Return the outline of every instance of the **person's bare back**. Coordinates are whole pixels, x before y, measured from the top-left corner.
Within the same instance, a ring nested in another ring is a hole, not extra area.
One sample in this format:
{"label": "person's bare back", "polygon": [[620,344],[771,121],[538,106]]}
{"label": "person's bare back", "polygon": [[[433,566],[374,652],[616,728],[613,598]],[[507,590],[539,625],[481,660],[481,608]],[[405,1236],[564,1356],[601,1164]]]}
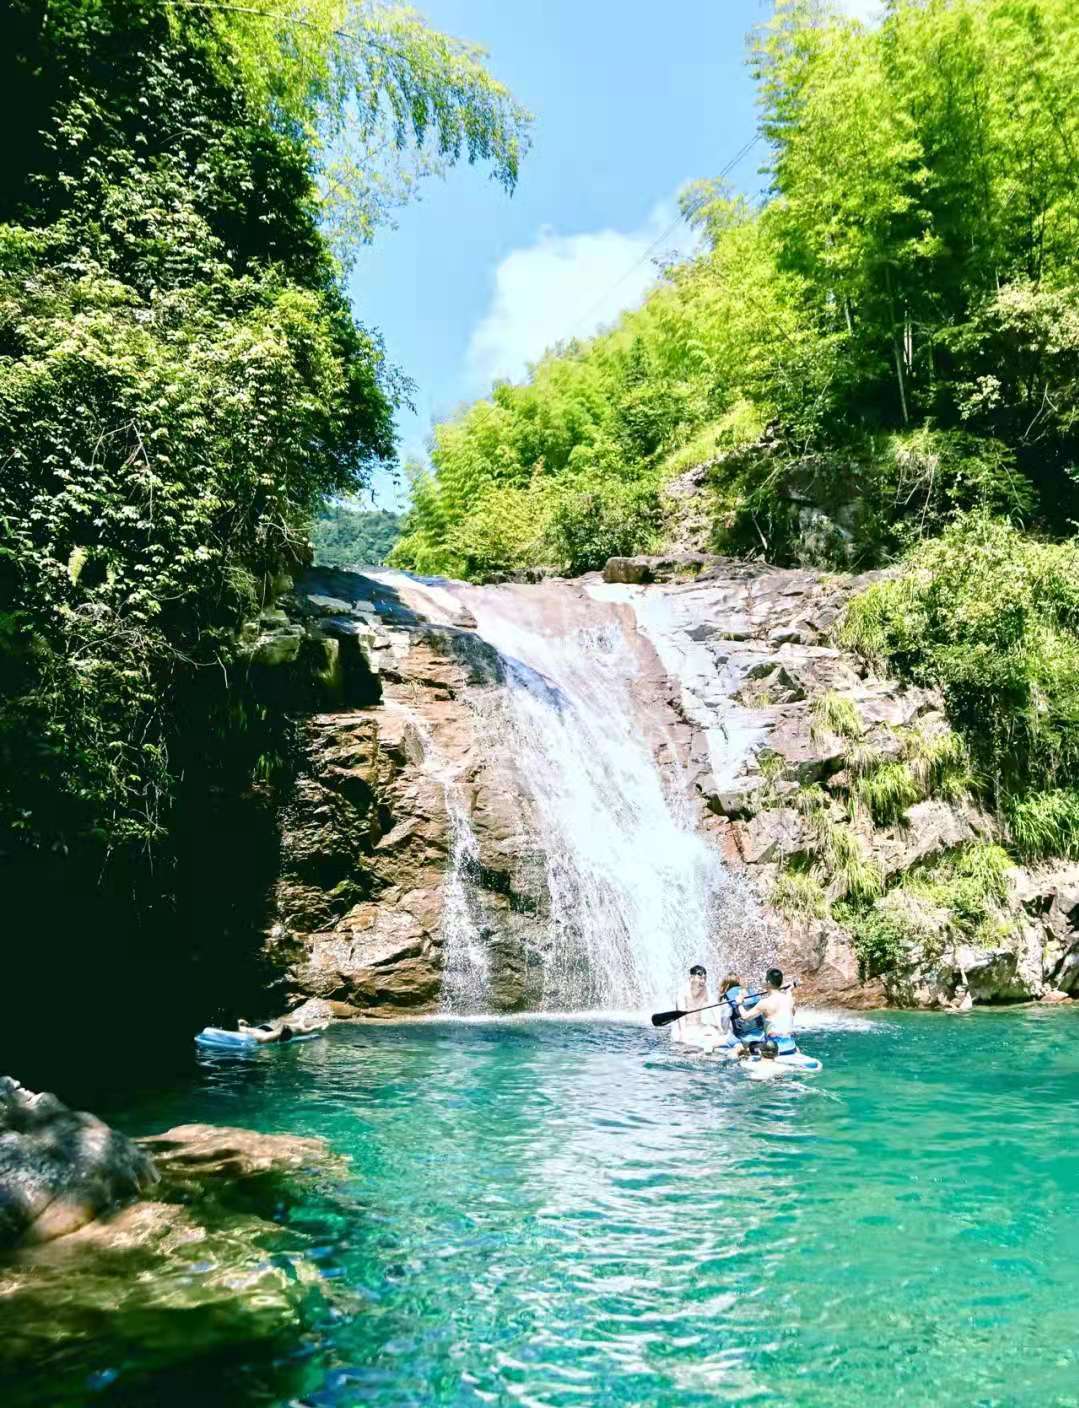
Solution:
{"label": "person's bare back", "polygon": [[794,1036],[795,999],[792,988],[783,989],[783,976],[779,969],[771,968],[766,975],[767,989],[751,1008],[744,1006],[740,1009],[744,1017],[759,1016],[764,1018],[765,1031],[768,1036]]}

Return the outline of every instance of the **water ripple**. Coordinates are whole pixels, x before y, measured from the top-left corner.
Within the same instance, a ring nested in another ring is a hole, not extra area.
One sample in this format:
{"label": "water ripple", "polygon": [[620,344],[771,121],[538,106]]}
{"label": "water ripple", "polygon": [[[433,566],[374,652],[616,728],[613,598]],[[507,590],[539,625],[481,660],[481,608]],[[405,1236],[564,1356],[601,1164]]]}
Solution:
{"label": "water ripple", "polygon": [[[294,1351],[268,1359],[245,1347],[211,1373],[140,1377],[137,1364],[86,1398],[98,1404],[282,1404],[329,1408],[494,1404],[539,1408],[630,1405],[769,1404],[771,1408],[857,1408],[876,1400],[948,1408],[978,1404],[1072,1406],[1079,1380],[1073,1306],[1079,1262],[1079,1154],[1072,1145],[1079,1095],[1073,1015],[1014,1014],[958,1022],[926,1016],[829,1019],[813,1023],[805,1044],[826,1063],[819,1077],[760,1086],[725,1064],[673,1058],[663,1035],[635,1023],[607,1021],[448,1022],[342,1029],[302,1049],[204,1065],[196,1087],[170,1097],[173,1107],[123,1111],[128,1128],[199,1118],[323,1136],[354,1161],[343,1218],[312,1207],[307,1261],[358,1296],[359,1310],[298,1327]],[[112,1363],[106,1334],[97,1371]],[[305,1230],[300,1208],[289,1227]]]}

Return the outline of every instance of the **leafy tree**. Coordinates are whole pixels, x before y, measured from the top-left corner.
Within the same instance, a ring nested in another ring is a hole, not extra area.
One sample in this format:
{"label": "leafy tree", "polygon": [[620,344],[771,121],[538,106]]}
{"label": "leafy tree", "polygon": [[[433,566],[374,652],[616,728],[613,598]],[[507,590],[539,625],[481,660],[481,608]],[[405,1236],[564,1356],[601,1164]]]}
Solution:
{"label": "leafy tree", "polygon": [[[526,119],[472,50],[425,28],[410,11],[344,3],[227,5],[193,0],[14,0],[0,21],[0,76],[28,118],[18,139],[5,144],[0,196],[0,630],[0,821],[38,850],[89,844],[132,855],[165,847],[178,795],[209,773],[215,752],[240,779],[254,770],[282,720],[261,705],[242,705],[245,656],[240,627],[266,603],[276,578],[306,554],[306,525],[327,496],[353,494],[394,451],[392,413],[406,386],[388,363],[377,334],[355,323],[323,224],[330,204],[344,212],[343,240],[364,238],[425,172],[463,157],[486,161],[504,186],[514,183]],[[382,140],[381,163],[356,164]]]}
{"label": "leafy tree", "polygon": [[995,802],[1010,822],[1018,848],[1025,854],[1079,854],[1079,793],[1073,784],[1079,764],[1079,548],[1074,542],[1054,544],[1032,540],[1007,523],[981,513],[957,519],[941,537],[921,545],[902,574],[874,585],[851,603],[843,628],[843,639],[869,659],[914,681],[942,688],[952,722],[965,736]]}
{"label": "leafy tree", "polygon": [[[641,549],[660,535],[664,484],[695,463],[706,462],[714,515],[713,547],[761,552],[775,560],[880,561],[979,505],[1060,534],[1079,516],[1079,184],[1079,110],[1070,98],[1079,79],[1079,11],[1070,0],[892,0],[881,25],[869,29],[822,0],[781,0],[751,42],[771,190],[759,210],[730,197],[720,181],[697,182],[683,194],[683,210],[705,239],[705,252],[668,270],[646,302],[593,340],[552,350],[519,386],[504,385],[439,429],[396,560],[475,575],[502,570],[508,553],[482,508],[489,496],[527,488],[539,530],[516,543],[514,560],[568,570],[597,563],[611,541]],[[805,506],[825,510],[835,531],[806,534]]]}

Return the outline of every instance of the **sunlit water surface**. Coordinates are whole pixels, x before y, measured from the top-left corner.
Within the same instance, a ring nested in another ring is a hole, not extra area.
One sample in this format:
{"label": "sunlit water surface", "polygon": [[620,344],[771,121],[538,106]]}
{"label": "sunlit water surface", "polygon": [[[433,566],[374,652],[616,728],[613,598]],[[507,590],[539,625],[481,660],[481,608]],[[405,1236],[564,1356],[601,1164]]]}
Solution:
{"label": "sunlit water surface", "polygon": [[[1079,1013],[1028,1010],[951,1016],[903,1015],[839,1018],[805,1034],[804,1046],[826,1063],[823,1074],[797,1082],[754,1084],[736,1071],[673,1053],[664,1034],[627,1023],[594,1019],[400,1024],[337,1029],[319,1043],[202,1061],[189,1086],[105,1112],[133,1133],[196,1119],[322,1136],[353,1163],[335,1215],[318,1205],[281,1214],[313,1237],[320,1272],[357,1296],[348,1314],[314,1316],[268,1348],[149,1372],[130,1356],[117,1363],[107,1324],[86,1355],[98,1372],[85,1403],[177,1405],[523,1405],[527,1406],[752,1404],[830,1408],[876,1404],[1079,1405]],[[27,1402],[50,1403],[45,1365],[20,1383]]]}

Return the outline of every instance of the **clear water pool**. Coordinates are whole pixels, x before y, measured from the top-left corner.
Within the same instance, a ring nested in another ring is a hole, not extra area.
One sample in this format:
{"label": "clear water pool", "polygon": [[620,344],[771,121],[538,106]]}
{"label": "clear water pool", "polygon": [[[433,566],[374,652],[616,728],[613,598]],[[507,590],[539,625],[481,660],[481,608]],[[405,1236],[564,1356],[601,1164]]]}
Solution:
{"label": "clear water pool", "polygon": [[[838,1018],[804,1035],[803,1045],[826,1063],[822,1075],[784,1083],[752,1084],[736,1071],[672,1054],[664,1035],[626,1023],[584,1019],[425,1023],[337,1029],[319,1043],[202,1060],[186,1085],[101,1111],[133,1133],[196,1119],[323,1136],[353,1164],[333,1214],[319,1205],[286,1214],[311,1242],[321,1275],[351,1291],[349,1313],[314,1312],[270,1345],[150,1370],[129,1347],[121,1359],[106,1322],[81,1354],[87,1388],[68,1403],[172,1405],[522,1405],[529,1408],[623,1405],[769,1404],[769,1408],[860,1408],[866,1404],[1079,1406],[1079,1012],[1024,1011]],[[50,1403],[47,1363],[19,1376],[25,1402]]]}

